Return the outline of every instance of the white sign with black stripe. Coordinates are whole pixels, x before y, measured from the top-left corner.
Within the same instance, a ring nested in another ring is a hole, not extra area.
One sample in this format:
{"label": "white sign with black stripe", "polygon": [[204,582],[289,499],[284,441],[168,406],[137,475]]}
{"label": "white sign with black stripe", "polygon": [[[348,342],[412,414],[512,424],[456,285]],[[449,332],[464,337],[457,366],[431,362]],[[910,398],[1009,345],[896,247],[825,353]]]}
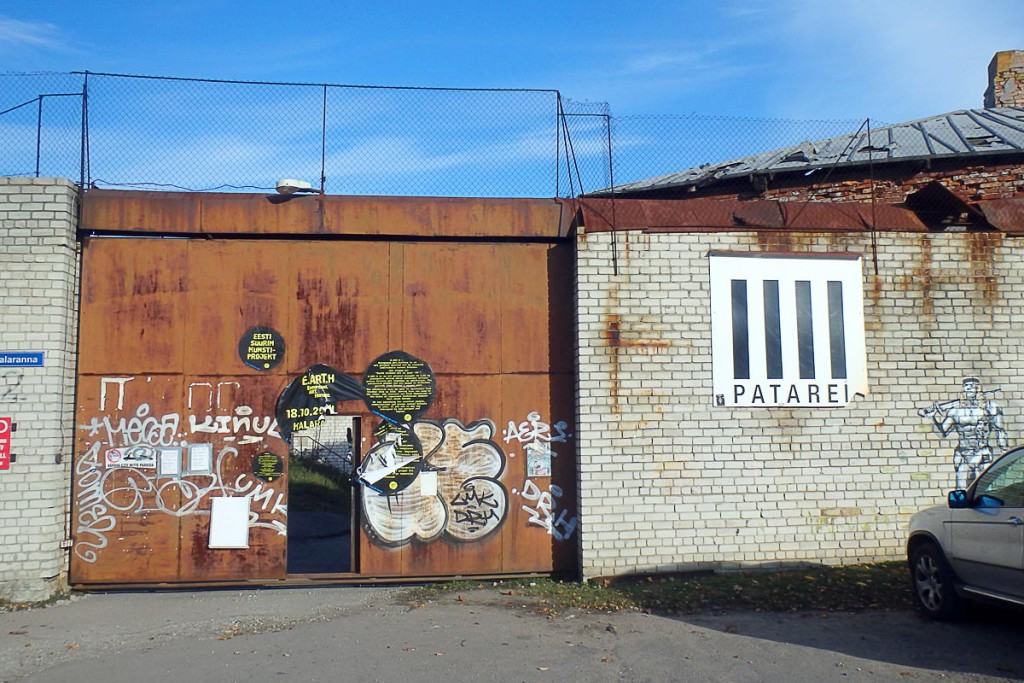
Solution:
{"label": "white sign with black stripe", "polygon": [[719,406],[772,407],[835,407],[847,405],[856,394],[867,395],[867,385],[863,311],[862,258],[858,255],[790,255],[714,253],[710,254],[714,403]]}

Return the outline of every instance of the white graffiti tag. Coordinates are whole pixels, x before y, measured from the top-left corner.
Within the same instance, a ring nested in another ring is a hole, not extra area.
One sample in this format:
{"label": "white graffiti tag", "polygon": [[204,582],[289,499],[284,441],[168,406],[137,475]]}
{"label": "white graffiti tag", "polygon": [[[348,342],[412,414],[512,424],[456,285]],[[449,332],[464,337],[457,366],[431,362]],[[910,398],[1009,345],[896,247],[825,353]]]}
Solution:
{"label": "white graffiti tag", "polygon": [[222,449],[217,456],[215,472],[204,475],[192,475],[186,478],[160,480],[157,476],[133,469],[101,469],[99,453],[103,444],[97,441],[75,466],[78,485],[74,553],[84,561],[93,564],[98,558],[98,552],[108,545],[107,534],[116,528],[117,519],[113,513],[160,513],[176,517],[211,514],[209,509],[200,509],[208,498],[215,496],[234,496],[251,498],[254,505],[250,512],[249,527],[270,529],[286,536],[287,507],[284,503],[284,494],[264,485],[246,473],[239,474],[232,483],[226,483],[223,473],[225,462],[238,456],[238,450],[229,446]]}
{"label": "white graffiti tag", "polygon": [[534,505],[522,505],[522,509],[531,515],[527,524],[534,524],[547,530],[549,534],[559,541],[565,540],[571,537],[577,528],[577,517],[569,515],[569,511],[565,509],[558,510],[558,501],[563,495],[563,490],[557,485],[550,485],[548,491],[544,491],[531,481],[527,479],[520,495]]}
{"label": "white graffiti tag", "polygon": [[[238,446],[280,437],[276,418],[256,415],[250,406],[231,404],[241,388],[239,382],[194,383],[188,387],[188,408],[196,411],[183,420],[179,413],[154,414],[150,404],[126,405],[136,377],[109,377],[99,380],[99,413],[78,426],[85,434],[85,452],[76,458],[73,531],[73,553],[84,562],[96,563],[118,525],[128,515],[162,514],[180,518],[191,515],[210,515],[209,498],[222,496],[251,498],[249,528],[267,528],[282,536],[287,534],[286,494],[246,473],[226,475],[240,470]],[[180,472],[181,463],[174,464],[174,453],[189,452],[191,471]],[[170,453],[168,473],[162,472],[156,462]],[[198,467],[196,458],[205,443],[209,453]],[[212,441],[224,443],[214,459]]]}
{"label": "white graffiti tag", "polygon": [[568,426],[566,422],[560,420],[554,424],[555,434],[551,433],[552,426],[542,420],[539,412],[529,412],[526,420],[521,422],[517,425],[514,421],[509,421],[507,429],[503,431],[505,444],[515,440],[521,443],[531,443],[536,441],[551,442],[564,442],[572,435],[567,433]]}
{"label": "white graffiti tag", "polygon": [[[244,434],[236,441],[240,445],[262,442],[264,435],[280,438],[276,418],[252,416],[253,411],[251,407],[245,406],[235,407],[234,416],[224,415],[203,415],[201,423],[196,415],[189,415],[189,428],[191,433],[202,433],[229,435]],[[224,441],[235,441],[235,436],[225,436]]]}
{"label": "white graffiti tag", "polygon": [[180,418],[177,414],[169,414],[159,417],[150,416],[150,406],[145,403],[139,405],[133,417],[114,420],[109,417],[95,417],[87,424],[78,427],[89,431],[86,435],[90,438],[97,438],[112,447],[126,447],[139,445],[158,446],[169,446],[173,445],[178,433]]}
{"label": "white graffiti tag", "polygon": [[[150,405],[143,403],[137,409],[134,417],[113,420],[110,416],[93,417],[88,424],[79,425],[80,429],[88,430],[87,437],[101,439],[112,447],[125,447],[142,444],[165,447],[175,445],[181,421],[180,414],[169,413],[159,417],[149,415]],[[254,416],[252,408],[247,406],[239,406],[234,409],[234,415],[188,415],[188,434],[213,434],[224,435],[223,441],[236,441],[240,445],[262,442],[266,436],[280,438],[276,419],[269,416]]]}

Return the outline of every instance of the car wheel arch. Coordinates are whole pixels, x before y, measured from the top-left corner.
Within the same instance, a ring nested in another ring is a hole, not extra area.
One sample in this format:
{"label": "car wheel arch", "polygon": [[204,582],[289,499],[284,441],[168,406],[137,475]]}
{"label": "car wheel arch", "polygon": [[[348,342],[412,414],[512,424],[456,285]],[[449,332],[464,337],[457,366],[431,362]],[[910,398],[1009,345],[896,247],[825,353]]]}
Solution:
{"label": "car wheel arch", "polygon": [[931,532],[925,531],[919,531],[912,534],[908,540],[906,552],[908,559],[913,555],[914,550],[924,544],[929,544],[934,545],[945,557],[945,551],[940,542]]}

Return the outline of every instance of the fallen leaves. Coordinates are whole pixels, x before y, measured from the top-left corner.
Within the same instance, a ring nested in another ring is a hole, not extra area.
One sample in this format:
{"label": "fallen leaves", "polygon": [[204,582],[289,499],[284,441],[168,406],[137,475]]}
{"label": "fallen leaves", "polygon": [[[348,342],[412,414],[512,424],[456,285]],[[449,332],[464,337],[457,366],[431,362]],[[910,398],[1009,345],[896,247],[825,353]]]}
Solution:
{"label": "fallen leaves", "polygon": [[[677,615],[696,611],[737,609],[770,612],[791,612],[854,611],[872,609],[908,609],[914,605],[904,562],[887,562],[867,565],[804,567],[791,570],[664,575],[606,578],[583,583],[538,579],[438,584],[411,594],[409,599],[423,601],[447,591],[456,592],[455,600],[461,603],[472,603],[462,592],[482,589],[497,590],[501,595],[537,598],[525,606],[552,620],[571,610],[615,612],[622,610],[635,610],[658,614]],[[519,606],[529,601],[509,603]]]}

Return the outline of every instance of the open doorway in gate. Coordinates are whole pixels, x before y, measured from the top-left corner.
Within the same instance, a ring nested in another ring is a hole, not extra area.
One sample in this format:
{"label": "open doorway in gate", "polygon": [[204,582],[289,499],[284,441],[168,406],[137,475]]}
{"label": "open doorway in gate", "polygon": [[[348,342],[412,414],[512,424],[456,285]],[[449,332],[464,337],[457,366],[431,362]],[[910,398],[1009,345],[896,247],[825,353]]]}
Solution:
{"label": "open doorway in gate", "polygon": [[316,425],[293,433],[290,446],[287,564],[287,574],[337,574],[354,572],[354,493],[352,478],[356,456],[355,449],[359,441],[359,418],[354,416],[323,415]]}

